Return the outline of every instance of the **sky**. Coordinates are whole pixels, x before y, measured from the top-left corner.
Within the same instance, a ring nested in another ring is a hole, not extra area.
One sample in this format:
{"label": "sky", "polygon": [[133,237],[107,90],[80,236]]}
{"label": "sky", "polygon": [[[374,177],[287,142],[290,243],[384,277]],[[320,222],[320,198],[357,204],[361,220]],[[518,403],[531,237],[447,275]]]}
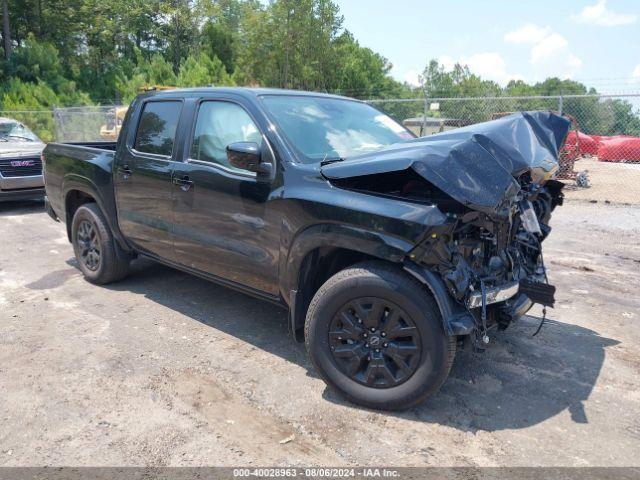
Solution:
{"label": "sky", "polygon": [[415,84],[429,59],[437,59],[449,69],[456,62],[467,64],[473,72],[504,85],[511,79],[522,79],[530,83],[552,76],[577,80],[604,93],[640,92],[640,0],[445,0],[337,0],[344,19],[344,27],[352,32],[361,44],[383,55],[393,64],[392,75],[399,80]]}

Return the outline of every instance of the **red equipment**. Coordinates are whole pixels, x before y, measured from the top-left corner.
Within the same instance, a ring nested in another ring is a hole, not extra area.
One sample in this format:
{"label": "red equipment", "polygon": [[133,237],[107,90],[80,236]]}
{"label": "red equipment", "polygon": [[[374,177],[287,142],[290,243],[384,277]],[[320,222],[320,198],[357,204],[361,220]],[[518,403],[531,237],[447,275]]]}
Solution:
{"label": "red equipment", "polygon": [[640,162],[640,137],[624,136],[615,136],[611,137],[600,137],[598,152],[598,160],[606,162]]}

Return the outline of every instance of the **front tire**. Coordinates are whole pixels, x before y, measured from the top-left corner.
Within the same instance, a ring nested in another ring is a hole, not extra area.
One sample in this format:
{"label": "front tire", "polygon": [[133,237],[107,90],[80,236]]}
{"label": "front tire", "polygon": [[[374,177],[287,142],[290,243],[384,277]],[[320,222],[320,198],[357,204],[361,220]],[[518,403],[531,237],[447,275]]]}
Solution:
{"label": "front tire", "polygon": [[96,284],[105,284],[119,280],[125,277],[128,273],[129,259],[119,258],[116,252],[117,246],[107,223],[96,203],[86,203],[79,207],[74,214],[71,229],[73,249],[80,269],[87,280]]}
{"label": "front tire", "polygon": [[438,390],[447,377],[455,357],[456,338],[448,336],[443,331],[440,311],[429,292],[418,282],[397,267],[379,262],[367,262],[340,271],[328,280],[316,293],[309,306],[305,326],[305,343],[312,362],[326,383],[354,403],[373,409],[396,410],[409,408],[422,402]]}

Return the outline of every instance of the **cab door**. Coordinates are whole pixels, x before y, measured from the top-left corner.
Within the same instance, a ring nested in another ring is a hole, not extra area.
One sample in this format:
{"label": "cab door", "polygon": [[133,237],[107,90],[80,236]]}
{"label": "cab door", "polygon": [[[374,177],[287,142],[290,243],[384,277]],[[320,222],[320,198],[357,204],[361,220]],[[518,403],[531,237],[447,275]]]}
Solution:
{"label": "cab door", "polygon": [[172,228],[173,219],[172,200],[172,177],[177,153],[174,149],[177,128],[183,107],[183,100],[151,99],[142,104],[138,120],[131,118],[132,125],[136,125],[134,135],[127,139],[126,144],[117,154],[114,175],[114,186],[117,206],[119,227],[125,236],[139,251],[170,260],[174,259]]}
{"label": "cab door", "polygon": [[192,269],[206,273],[262,293],[277,295],[279,239],[281,218],[275,206],[277,200],[272,193],[277,188],[278,180],[259,180],[255,173],[233,167],[227,160],[226,146],[236,142],[256,142],[267,155],[272,151],[254,119],[242,105],[232,100],[203,100],[198,103],[193,132],[185,143],[184,163],[176,164],[173,175],[174,221],[174,242],[176,261]]}

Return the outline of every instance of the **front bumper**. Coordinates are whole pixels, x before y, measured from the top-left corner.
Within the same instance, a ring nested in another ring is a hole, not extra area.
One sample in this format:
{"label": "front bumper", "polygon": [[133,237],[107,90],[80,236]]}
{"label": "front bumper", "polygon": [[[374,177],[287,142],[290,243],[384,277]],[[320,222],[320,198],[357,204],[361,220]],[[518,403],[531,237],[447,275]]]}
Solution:
{"label": "front bumper", "polygon": [[6,177],[0,174],[0,191],[22,190],[27,189],[44,188],[44,182],[43,175],[21,176],[14,176]]}
{"label": "front bumper", "polygon": [[[486,297],[485,305],[497,303],[505,301],[513,297],[518,293],[519,287],[519,282],[514,282],[496,287],[489,288],[485,290],[485,299]],[[466,304],[467,308],[478,308],[482,306],[483,302],[482,298],[483,296],[481,291],[475,291],[468,296]]]}
{"label": "front bumper", "polygon": [[0,175],[0,201],[15,201],[39,198],[43,196],[45,191],[44,186],[43,175],[26,176],[6,177]]}

